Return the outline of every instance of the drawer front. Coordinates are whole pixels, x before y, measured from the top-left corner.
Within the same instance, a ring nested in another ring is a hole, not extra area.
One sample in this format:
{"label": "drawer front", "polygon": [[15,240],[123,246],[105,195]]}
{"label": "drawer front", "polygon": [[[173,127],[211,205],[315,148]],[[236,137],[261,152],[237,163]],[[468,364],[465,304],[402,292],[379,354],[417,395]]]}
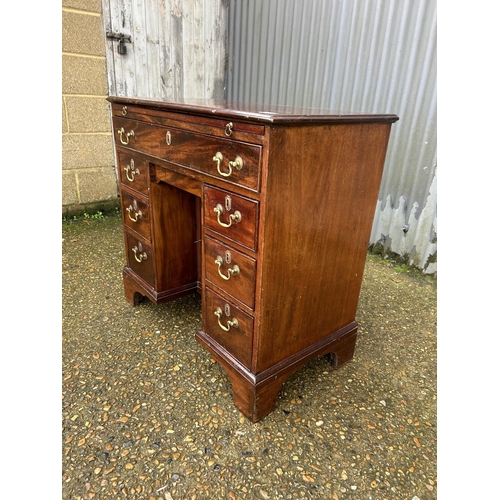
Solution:
{"label": "drawer front", "polygon": [[230,121],[205,115],[194,116],[194,115],[181,113],[169,110],[162,110],[138,107],[132,104],[122,104],[112,103],[112,113],[114,117],[134,119],[164,126],[190,130],[224,138],[229,137],[247,142],[255,142],[262,143],[265,127],[259,124],[236,121]]}
{"label": "drawer front", "polygon": [[122,188],[121,193],[121,205],[124,224],[140,234],[150,241],[151,241],[150,215],[150,209],[148,204],[124,190]]}
{"label": "drawer front", "polygon": [[239,309],[233,304],[229,302],[208,288],[205,288],[205,303],[206,333],[233,355],[248,368],[250,369],[252,354],[253,318]]}
{"label": "drawer front", "polygon": [[196,170],[254,190],[258,190],[261,154],[261,146],[196,133],[184,130],[124,119],[114,118],[115,140],[117,144],[124,144],[129,147],[182,166]]}
{"label": "drawer front", "polygon": [[122,184],[146,195],[148,195],[149,189],[149,166],[147,162],[134,157],[127,153],[120,151],[117,152],[118,160],[118,168],[120,180]]}
{"label": "drawer front", "polygon": [[256,273],[256,261],[240,252],[209,237],[205,238],[204,266],[206,279],[227,293],[240,301],[252,309],[254,308],[255,277]]}
{"label": "drawer front", "polygon": [[155,288],[154,270],[154,257],[152,247],[143,239],[137,237],[125,229],[126,250],[128,266],[138,275],[154,288]]}
{"label": "drawer front", "polygon": [[204,221],[205,227],[214,231],[224,236],[253,250],[256,250],[257,236],[258,205],[257,201],[242,197],[230,192],[216,188],[205,186],[203,192],[204,216]]}

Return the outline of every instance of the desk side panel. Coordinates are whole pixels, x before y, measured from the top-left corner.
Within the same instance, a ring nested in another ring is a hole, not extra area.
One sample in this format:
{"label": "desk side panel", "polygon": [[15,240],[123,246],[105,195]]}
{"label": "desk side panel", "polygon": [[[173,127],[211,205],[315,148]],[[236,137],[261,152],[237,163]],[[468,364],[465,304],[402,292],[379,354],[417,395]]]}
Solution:
{"label": "desk side panel", "polygon": [[359,296],[370,234],[385,158],[390,129],[390,123],[358,123],[354,124],[278,126],[271,129],[264,199],[261,207],[259,303],[257,310],[254,350],[254,370],[258,374],[354,322]]}

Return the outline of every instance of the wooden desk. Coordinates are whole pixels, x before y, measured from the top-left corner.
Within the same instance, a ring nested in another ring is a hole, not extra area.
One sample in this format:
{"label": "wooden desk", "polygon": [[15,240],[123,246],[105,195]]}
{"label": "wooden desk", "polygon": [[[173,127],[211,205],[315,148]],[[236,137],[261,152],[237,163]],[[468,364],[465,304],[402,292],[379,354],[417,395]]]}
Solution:
{"label": "wooden desk", "polygon": [[335,368],[353,357],[357,331],[356,312],[372,222],[384,164],[391,124],[399,118],[394,115],[335,114],[323,111],[236,105],[224,102],[187,101],[172,103],[110,97],[119,174],[127,263],[123,271],[126,300],[135,305],[141,295],[158,304],[199,290],[202,295],[202,329],[194,335],[222,366],[232,382],[235,406],[254,423],[273,410],[277,395],[286,378],[312,357],[328,353]]}

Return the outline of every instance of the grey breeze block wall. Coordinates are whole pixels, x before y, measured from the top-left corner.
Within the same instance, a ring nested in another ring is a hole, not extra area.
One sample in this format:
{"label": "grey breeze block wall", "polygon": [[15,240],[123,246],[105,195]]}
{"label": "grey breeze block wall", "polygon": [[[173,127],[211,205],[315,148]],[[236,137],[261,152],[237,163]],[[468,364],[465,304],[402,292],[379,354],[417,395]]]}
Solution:
{"label": "grey breeze block wall", "polygon": [[108,91],[107,82],[104,35],[102,29],[101,0],[63,0],[62,5],[62,202],[63,216],[84,211],[90,212],[102,209],[110,209],[118,205],[118,195],[112,138],[109,104],[106,99]]}

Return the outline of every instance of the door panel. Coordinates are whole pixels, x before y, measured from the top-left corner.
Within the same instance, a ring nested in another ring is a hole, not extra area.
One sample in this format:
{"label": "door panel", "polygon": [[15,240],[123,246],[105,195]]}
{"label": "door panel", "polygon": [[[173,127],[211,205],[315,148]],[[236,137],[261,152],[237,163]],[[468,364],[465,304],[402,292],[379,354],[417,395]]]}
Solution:
{"label": "door panel", "polygon": [[[105,39],[109,94],[117,96],[162,99],[189,97],[224,99],[226,46],[227,1],[202,2],[195,0],[163,0],[102,0],[103,27]],[[118,53],[118,40],[107,38],[106,33],[122,34],[131,38],[131,43],[125,42],[126,54]]]}

